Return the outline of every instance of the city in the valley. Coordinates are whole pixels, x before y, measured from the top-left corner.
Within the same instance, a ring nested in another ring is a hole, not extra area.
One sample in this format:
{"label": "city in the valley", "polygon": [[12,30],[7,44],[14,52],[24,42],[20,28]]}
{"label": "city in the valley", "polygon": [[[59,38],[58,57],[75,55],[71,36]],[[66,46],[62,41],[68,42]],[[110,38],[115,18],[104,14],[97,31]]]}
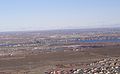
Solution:
{"label": "city in the valley", "polygon": [[39,31],[33,31],[5,32],[1,32],[0,35],[0,74],[119,74],[120,72],[120,29],[118,28],[94,28],[92,29],[71,29],[59,30]]}

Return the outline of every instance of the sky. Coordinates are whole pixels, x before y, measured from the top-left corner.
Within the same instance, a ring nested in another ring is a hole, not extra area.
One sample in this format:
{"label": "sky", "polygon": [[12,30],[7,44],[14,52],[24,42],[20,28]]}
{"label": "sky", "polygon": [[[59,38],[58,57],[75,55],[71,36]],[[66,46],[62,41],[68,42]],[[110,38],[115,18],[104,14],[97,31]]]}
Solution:
{"label": "sky", "polygon": [[89,28],[114,27],[120,27],[120,0],[0,0],[0,31],[20,31],[39,30],[44,30],[61,29],[74,29]]}

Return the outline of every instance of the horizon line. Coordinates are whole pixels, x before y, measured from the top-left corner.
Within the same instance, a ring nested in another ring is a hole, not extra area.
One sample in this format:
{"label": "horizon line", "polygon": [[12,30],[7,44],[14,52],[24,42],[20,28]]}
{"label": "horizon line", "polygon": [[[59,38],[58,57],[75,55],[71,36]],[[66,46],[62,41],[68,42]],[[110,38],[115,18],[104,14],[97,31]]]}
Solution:
{"label": "horizon line", "polygon": [[95,27],[93,28],[68,28],[56,29],[50,29],[38,30],[25,30],[21,31],[23,30],[16,31],[18,30],[14,31],[16,30],[11,31],[13,30],[9,31],[0,31],[0,33],[15,32],[32,32],[45,31],[55,31],[59,30],[57,31],[62,30],[85,30],[98,29],[114,29],[118,28],[116,29],[120,28],[120,27]]}

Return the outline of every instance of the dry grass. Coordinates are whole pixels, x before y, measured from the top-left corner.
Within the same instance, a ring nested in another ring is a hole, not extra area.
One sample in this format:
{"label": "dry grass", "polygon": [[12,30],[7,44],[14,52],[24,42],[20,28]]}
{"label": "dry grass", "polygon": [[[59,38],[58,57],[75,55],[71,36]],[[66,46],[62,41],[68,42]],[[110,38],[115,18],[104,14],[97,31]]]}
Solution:
{"label": "dry grass", "polygon": [[[65,65],[63,66],[70,64],[77,64],[91,62],[97,60],[101,58],[112,57],[118,57],[120,56],[119,52],[120,54],[120,46],[115,46],[117,47],[107,47],[99,48],[89,49],[85,51],[73,52],[72,51],[68,52],[58,52],[46,53],[42,53],[35,55],[29,55],[25,56],[22,58],[17,57],[17,58],[10,57],[6,58],[5,56],[4,60],[2,56],[0,62],[0,71],[3,71],[0,74],[5,71],[6,73],[4,74],[7,74],[8,71],[8,74],[11,72],[11,74],[17,74],[18,71],[19,73],[20,74],[26,74],[23,72],[28,72],[28,74],[41,74],[46,70],[53,68],[55,68],[57,64],[61,65]],[[73,67],[77,67],[78,66],[73,66]],[[81,65],[77,65],[79,66]]]}

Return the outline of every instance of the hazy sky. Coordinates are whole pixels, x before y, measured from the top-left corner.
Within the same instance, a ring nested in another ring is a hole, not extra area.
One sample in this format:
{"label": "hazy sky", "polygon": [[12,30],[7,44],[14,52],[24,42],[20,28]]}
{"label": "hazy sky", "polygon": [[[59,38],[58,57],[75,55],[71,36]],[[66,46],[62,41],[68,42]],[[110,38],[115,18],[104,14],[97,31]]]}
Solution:
{"label": "hazy sky", "polygon": [[102,27],[109,27],[120,26],[120,0],[0,0],[0,31],[10,31],[35,30],[40,30],[57,29],[61,29],[78,28],[83,28]]}

